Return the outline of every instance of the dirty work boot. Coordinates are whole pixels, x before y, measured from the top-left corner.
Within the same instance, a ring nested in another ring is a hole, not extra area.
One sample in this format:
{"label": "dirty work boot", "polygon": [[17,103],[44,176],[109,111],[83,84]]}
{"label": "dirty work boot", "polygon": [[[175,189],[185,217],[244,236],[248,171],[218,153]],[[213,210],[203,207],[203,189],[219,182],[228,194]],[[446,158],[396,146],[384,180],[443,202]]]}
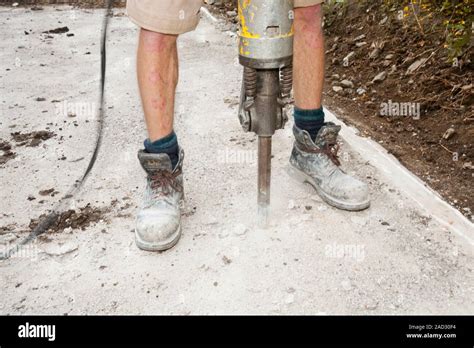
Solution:
{"label": "dirty work boot", "polygon": [[184,197],[182,167],[184,156],[184,152],[180,147],[179,152],[179,161],[173,170],[170,158],[167,154],[160,154],[148,153],[142,150],[138,154],[139,161],[147,174],[147,185],[143,205],[137,216],[135,233],[137,246],[141,249],[149,251],[162,251],[173,247],[178,241],[181,235],[180,212],[180,204]]}
{"label": "dirty work boot", "polygon": [[366,209],[370,204],[368,186],[364,183],[348,175],[340,169],[340,163],[337,154],[338,148],[337,137],[341,127],[331,122],[327,122],[319,131],[314,142],[310,137],[309,133],[294,126],[293,131],[295,137],[295,141],[290,161],[290,173],[299,180],[303,182],[307,182],[313,186],[321,198],[327,203],[337,208],[352,211],[356,211]]}

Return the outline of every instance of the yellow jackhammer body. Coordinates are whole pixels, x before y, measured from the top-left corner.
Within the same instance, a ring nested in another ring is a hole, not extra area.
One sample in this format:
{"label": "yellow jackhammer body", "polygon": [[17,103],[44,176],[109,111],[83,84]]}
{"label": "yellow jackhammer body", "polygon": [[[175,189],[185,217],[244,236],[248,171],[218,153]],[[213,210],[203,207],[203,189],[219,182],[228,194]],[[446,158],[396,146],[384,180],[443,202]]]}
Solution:
{"label": "yellow jackhammer body", "polygon": [[282,129],[287,121],[286,108],[291,100],[292,80],[293,37],[294,33],[293,21],[294,0],[238,0],[238,10],[240,22],[239,45],[239,62],[244,68],[242,87],[239,111],[239,119],[244,131],[257,133],[258,139],[258,214],[262,226],[268,223],[270,197],[272,137],[277,129]]}

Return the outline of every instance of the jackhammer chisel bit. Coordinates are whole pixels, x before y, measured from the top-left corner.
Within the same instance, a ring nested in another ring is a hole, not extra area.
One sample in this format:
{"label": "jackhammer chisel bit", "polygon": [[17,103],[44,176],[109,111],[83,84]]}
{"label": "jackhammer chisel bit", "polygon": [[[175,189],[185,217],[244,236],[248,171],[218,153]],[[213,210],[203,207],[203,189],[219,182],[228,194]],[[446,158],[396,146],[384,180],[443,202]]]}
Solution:
{"label": "jackhammer chisel bit", "polygon": [[244,69],[239,112],[239,119],[244,131],[257,133],[258,139],[258,216],[262,225],[266,225],[268,221],[270,198],[272,137],[276,130],[282,129],[287,121],[286,107],[291,101],[292,79],[293,35],[294,32],[293,21],[294,0],[238,0],[238,8],[240,23],[239,60]]}

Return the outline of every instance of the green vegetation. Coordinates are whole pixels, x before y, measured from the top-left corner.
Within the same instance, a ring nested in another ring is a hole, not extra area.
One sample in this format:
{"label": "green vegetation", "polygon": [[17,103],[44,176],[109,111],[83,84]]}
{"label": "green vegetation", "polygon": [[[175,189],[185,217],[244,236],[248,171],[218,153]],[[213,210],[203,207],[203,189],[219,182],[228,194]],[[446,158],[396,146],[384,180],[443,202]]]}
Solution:
{"label": "green vegetation", "polygon": [[449,57],[452,60],[463,55],[464,51],[469,47],[471,43],[473,19],[473,7],[472,0],[385,0],[386,4],[392,8],[398,7],[403,15],[403,20],[413,25],[417,25],[424,36],[425,27],[434,30],[438,29],[437,20],[441,20],[441,24],[444,30],[443,32],[445,43],[445,48],[447,48]]}

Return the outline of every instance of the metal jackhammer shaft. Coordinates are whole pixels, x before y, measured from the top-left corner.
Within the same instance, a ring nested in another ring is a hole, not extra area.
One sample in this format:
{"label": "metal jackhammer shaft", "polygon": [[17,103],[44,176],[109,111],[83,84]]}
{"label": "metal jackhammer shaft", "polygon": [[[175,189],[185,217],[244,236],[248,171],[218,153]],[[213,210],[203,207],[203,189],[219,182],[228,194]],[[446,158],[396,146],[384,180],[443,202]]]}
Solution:
{"label": "metal jackhammer shaft", "polygon": [[258,205],[258,216],[260,225],[265,226],[268,224],[268,220],[270,199],[271,175],[271,164],[272,142],[272,137],[267,137],[259,136],[258,139]]}

